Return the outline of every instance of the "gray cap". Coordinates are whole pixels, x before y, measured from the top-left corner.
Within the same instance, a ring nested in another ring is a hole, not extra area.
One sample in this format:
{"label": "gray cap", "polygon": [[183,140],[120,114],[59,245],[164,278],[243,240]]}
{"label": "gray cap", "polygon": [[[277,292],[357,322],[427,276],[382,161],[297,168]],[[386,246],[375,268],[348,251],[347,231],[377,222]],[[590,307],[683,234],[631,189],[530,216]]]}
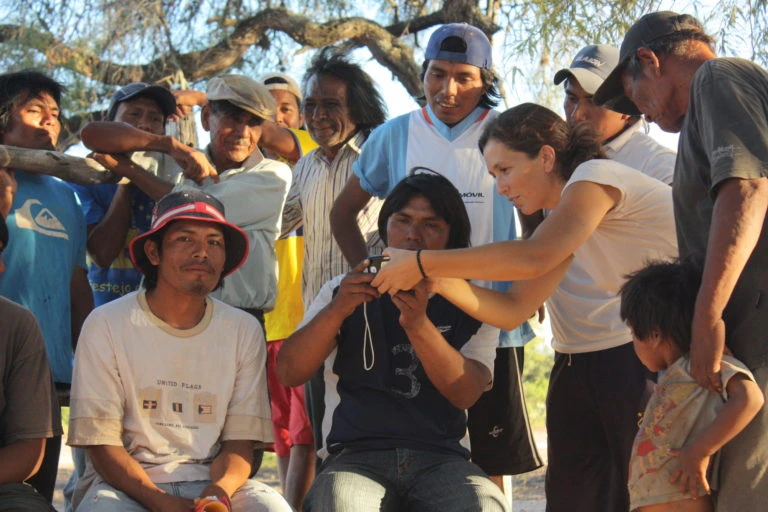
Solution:
{"label": "gray cap", "polygon": [[208,81],[206,96],[208,101],[227,101],[240,108],[262,119],[270,119],[275,115],[276,105],[273,97],[267,88],[260,83],[245,76],[232,74],[225,74],[213,78]]}
{"label": "gray cap", "polygon": [[594,98],[595,103],[624,114],[633,115],[640,115],[641,113],[634,103],[624,94],[622,76],[625,67],[630,57],[635,54],[637,50],[661,39],[679,32],[688,31],[704,33],[703,27],[697,19],[690,15],[680,14],[670,11],[661,11],[645,15],[633,24],[627,33],[621,45],[618,64],[595,93]]}
{"label": "gray cap", "polygon": [[171,92],[164,87],[140,82],[134,82],[123,87],[113,94],[110,100],[110,104],[107,115],[107,119],[113,120],[116,114],[117,109],[120,103],[139,97],[146,97],[155,101],[160,107],[165,117],[167,117],[174,113],[176,109],[176,103],[175,98]]}
{"label": "gray cap", "polygon": [[599,87],[619,62],[619,49],[608,45],[599,44],[586,46],[578,52],[568,68],[561,69],[554,75],[554,84],[558,85],[567,79],[575,78],[583,89],[589,94],[593,95]]}
{"label": "gray cap", "polygon": [[284,90],[294,95],[300,103],[302,99],[301,91],[296,81],[285,73],[273,72],[264,75],[257,80],[264,85],[269,90]]}

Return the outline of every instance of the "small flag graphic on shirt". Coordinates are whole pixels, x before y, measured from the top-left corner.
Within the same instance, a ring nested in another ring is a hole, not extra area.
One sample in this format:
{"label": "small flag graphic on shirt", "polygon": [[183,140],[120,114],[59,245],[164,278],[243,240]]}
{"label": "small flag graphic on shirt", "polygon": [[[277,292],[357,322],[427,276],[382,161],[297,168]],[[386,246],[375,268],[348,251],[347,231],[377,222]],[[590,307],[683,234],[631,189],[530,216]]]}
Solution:
{"label": "small flag graphic on shirt", "polygon": [[174,412],[181,413],[183,412],[183,407],[182,403],[174,402],[172,404],[172,408]]}
{"label": "small flag graphic on shirt", "polygon": [[157,409],[158,404],[156,400],[143,400],[143,409]]}
{"label": "small flag graphic on shirt", "polygon": [[207,404],[202,404],[198,405],[198,414],[205,414],[207,415],[212,414],[212,406]]}

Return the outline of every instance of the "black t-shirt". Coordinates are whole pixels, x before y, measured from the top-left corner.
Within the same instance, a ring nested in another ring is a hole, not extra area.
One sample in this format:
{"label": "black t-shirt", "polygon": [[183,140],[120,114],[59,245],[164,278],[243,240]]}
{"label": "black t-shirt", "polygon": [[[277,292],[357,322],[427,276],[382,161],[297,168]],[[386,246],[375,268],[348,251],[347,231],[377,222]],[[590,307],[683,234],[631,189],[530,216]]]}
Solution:
{"label": "black t-shirt", "polygon": [[[680,255],[703,261],[706,254],[713,209],[718,185],[728,179],[755,179],[768,175],[768,73],[753,63],[744,59],[721,58],[708,61],[699,68],[693,78],[688,111],[681,131],[673,188],[676,225]],[[764,226],[760,239],[740,278],[724,313],[727,343],[737,357],[751,368],[764,365],[768,360],[768,308],[765,295],[768,290],[768,233]]]}

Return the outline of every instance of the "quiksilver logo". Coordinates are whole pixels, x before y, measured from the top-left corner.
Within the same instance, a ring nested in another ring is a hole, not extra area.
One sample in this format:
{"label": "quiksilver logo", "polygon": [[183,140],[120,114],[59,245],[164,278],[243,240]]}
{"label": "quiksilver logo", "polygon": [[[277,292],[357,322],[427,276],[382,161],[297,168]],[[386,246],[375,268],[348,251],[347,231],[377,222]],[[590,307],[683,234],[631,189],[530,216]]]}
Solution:
{"label": "quiksilver logo", "polygon": [[22,206],[15,211],[16,226],[20,229],[29,229],[45,235],[69,240],[69,237],[64,226],[54,214],[46,207],[39,208],[42,203],[36,199],[28,199]]}

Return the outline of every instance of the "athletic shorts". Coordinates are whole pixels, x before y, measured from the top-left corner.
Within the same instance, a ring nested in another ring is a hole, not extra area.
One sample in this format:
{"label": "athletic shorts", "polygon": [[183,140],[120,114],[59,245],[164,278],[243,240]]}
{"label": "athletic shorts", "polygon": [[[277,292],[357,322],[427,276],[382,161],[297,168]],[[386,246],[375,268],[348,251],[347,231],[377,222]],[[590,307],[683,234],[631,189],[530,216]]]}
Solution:
{"label": "athletic shorts", "polygon": [[274,450],[277,455],[283,457],[289,456],[291,445],[313,445],[313,436],[305,406],[304,391],[304,386],[290,387],[283,385],[277,377],[275,371],[278,352],[284,341],[280,340],[267,343],[267,376],[271,407],[274,438]]}
{"label": "athletic shorts", "polygon": [[482,468],[487,474],[492,476],[521,474],[541,467],[543,463],[537,451],[529,421],[521,379],[521,373],[523,365],[523,347],[496,348],[496,357],[494,365],[494,381],[493,388],[485,392],[480,398],[468,411],[468,424],[472,461]]}

